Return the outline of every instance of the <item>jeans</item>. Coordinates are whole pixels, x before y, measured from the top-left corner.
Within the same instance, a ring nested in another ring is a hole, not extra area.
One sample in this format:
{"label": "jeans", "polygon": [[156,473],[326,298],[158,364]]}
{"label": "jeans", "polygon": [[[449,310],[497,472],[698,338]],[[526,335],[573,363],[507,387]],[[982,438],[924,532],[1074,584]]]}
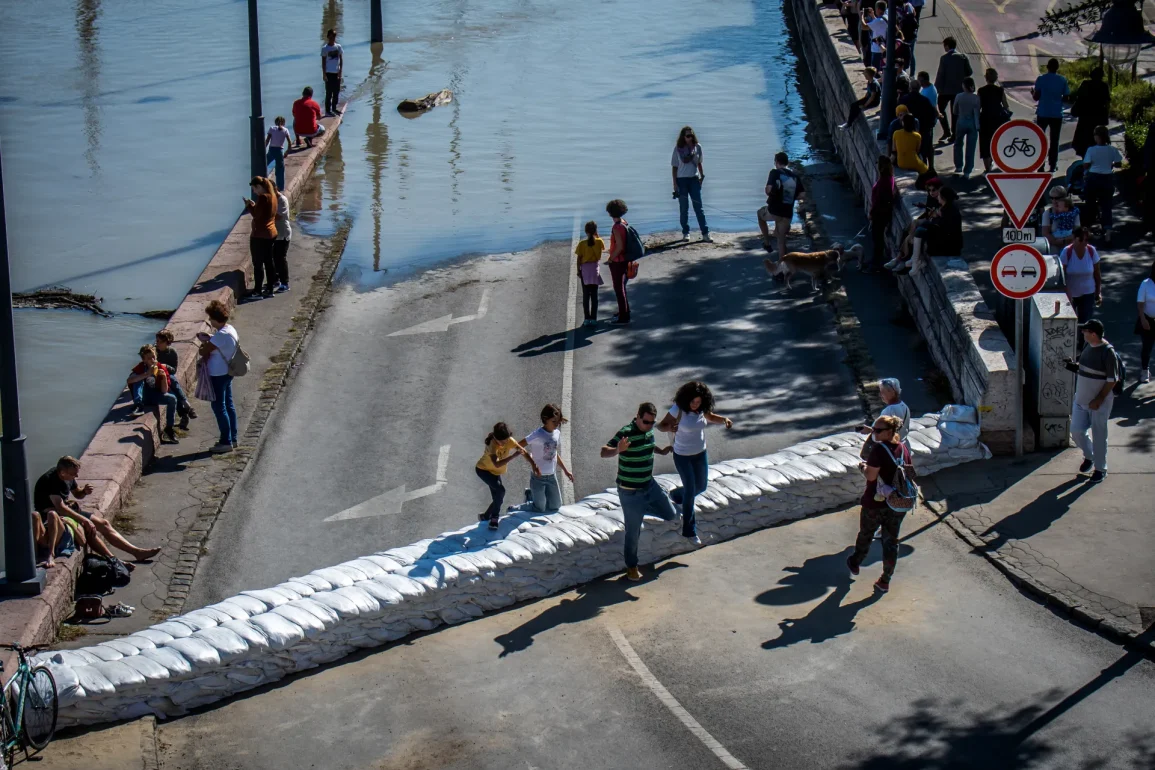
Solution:
{"label": "jeans", "polygon": [[557,511],[562,505],[560,487],[555,473],[538,476],[530,475],[530,485],[527,491],[527,498],[532,501],[522,508],[522,510],[532,510],[539,513],[550,511]]}
{"label": "jeans", "polygon": [[701,201],[701,181],[696,177],[679,177],[677,181],[680,221],[683,235],[688,235],[689,231],[688,214],[689,202],[692,201],[698,226],[704,237],[708,235],[708,229]]}
{"label": "jeans", "polygon": [[340,90],[340,74],[325,72],[325,112],[335,114],[337,110]]}
{"label": "jeans", "polygon": [[863,29],[860,34],[860,46],[862,57],[864,67],[872,65],[871,42],[871,31]]}
{"label": "jeans", "polygon": [[486,518],[493,520],[499,519],[500,510],[505,496],[505,490],[501,476],[480,468],[475,468],[476,474],[489,488],[491,495],[491,502],[483,515]]}
{"label": "jeans", "polygon": [[1077,316],[1078,323],[1084,323],[1094,317],[1096,306],[1095,302],[1096,296],[1093,292],[1071,298],[1071,302]]}
{"label": "jeans", "polygon": [[630,309],[628,299],[627,285],[628,279],[626,275],[628,268],[628,262],[623,261],[619,262],[610,262],[609,267],[613,286],[618,306],[618,320],[627,323],[630,319]]}
{"label": "jeans", "polygon": [[921,133],[922,139],[920,147],[920,155],[928,166],[928,178],[935,175],[935,155],[933,135],[934,126],[933,122],[929,128]]}
{"label": "jeans", "polygon": [[215,399],[210,403],[217,422],[220,434],[219,443],[224,444],[235,444],[237,440],[238,426],[237,416],[234,403],[232,387],[233,377],[228,374],[210,377],[215,396]]}
{"label": "jeans", "polygon": [[272,253],[273,261],[279,282],[287,286],[289,283],[289,274],[287,260],[287,254],[290,244],[290,240],[273,240]]}
{"label": "jeans", "polygon": [[696,533],[696,524],[694,504],[695,497],[706,489],[708,482],[708,461],[707,450],[694,455],[681,455],[675,452],[673,456],[675,466],[682,482],[682,490],[675,490],[672,496],[675,502],[680,502],[682,510],[682,536],[693,537]]}
{"label": "jeans", "polygon": [[1077,403],[1073,405],[1071,433],[1076,445],[1082,452],[1085,459],[1092,460],[1096,469],[1105,473],[1107,468],[1108,428],[1114,397],[1114,393],[1109,393],[1098,410],[1092,410]]}
{"label": "jeans", "polygon": [[[174,375],[170,379],[170,393],[175,395],[177,402],[177,409],[179,414],[183,415],[190,407],[187,397],[178,379]],[[129,385],[133,403],[135,407],[143,407],[144,380]]]}
{"label": "jeans", "polygon": [[1149,368],[1152,350],[1155,348],[1155,318],[1147,316],[1148,325],[1151,328],[1147,331],[1143,331],[1140,327],[1141,347],[1141,370],[1148,370]]}
{"label": "jeans", "polygon": [[254,292],[260,291],[262,283],[266,282],[264,291],[271,293],[277,281],[277,273],[273,258],[273,249],[274,239],[250,237],[250,250],[254,273]]}
{"label": "jeans", "polygon": [[1049,133],[1049,146],[1048,159],[1051,171],[1056,170],[1059,151],[1060,132],[1062,125],[1062,117],[1045,117],[1037,116],[1035,123]]}
{"label": "jeans", "polygon": [[1113,223],[1113,206],[1114,180],[1112,174],[1086,173],[1085,178],[1086,198],[1098,212],[1100,223],[1104,231],[1111,230]]}
{"label": "jeans", "polygon": [[624,559],[627,567],[636,567],[638,563],[638,547],[644,515],[651,515],[670,522],[678,516],[670,499],[657,482],[652,479],[644,488],[629,489],[619,486],[617,491],[624,515],[626,528],[624,546]]}
{"label": "jeans", "polygon": [[883,558],[882,576],[888,581],[895,571],[899,548],[898,538],[901,525],[905,513],[896,512],[888,508],[878,509],[862,507],[860,515],[860,529],[856,539],[855,549],[849,560],[855,567],[860,566],[868,554],[875,531],[881,526],[881,539]]}
{"label": "jeans", "polygon": [[275,177],[278,190],[284,191],[285,187],[285,174],[284,149],[280,147],[274,147],[270,146],[267,150],[266,157],[266,167],[275,162]]}
{"label": "jeans", "polygon": [[177,406],[177,397],[174,392],[162,393],[154,389],[145,389],[142,395],[141,405],[147,407],[165,407],[165,426],[166,430],[173,428],[175,423],[175,414]]}
{"label": "jeans", "polygon": [[[956,173],[961,169],[966,176],[973,172],[978,134],[978,126],[973,117],[965,117],[958,121],[955,127],[956,132],[954,146],[954,164]],[[964,139],[965,141],[965,167],[964,164]]]}
{"label": "jeans", "polygon": [[[948,134],[953,135],[955,124],[952,107],[956,94],[944,94],[940,93],[938,97],[937,104],[940,112],[940,116],[939,120],[944,132]],[[948,117],[950,121],[948,126]]]}
{"label": "jeans", "polygon": [[598,293],[599,285],[595,284],[582,284],[582,296],[584,319],[597,321],[598,309]]}

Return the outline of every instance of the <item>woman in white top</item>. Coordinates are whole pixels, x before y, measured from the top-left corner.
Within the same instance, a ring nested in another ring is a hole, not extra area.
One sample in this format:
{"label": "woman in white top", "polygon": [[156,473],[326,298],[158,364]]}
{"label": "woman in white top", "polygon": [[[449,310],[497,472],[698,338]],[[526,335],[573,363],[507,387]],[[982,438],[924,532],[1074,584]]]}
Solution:
{"label": "woman in white top", "polygon": [[1150,374],[1149,367],[1152,350],[1155,345],[1155,261],[1151,266],[1149,275],[1141,284],[1138,292],[1137,303],[1138,316],[1135,331],[1141,338],[1141,368],[1139,374],[1139,382],[1144,383],[1150,381]]}
{"label": "woman in white top", "polygon": [[[907,439],[911,416],[910,408],[901,400],[901,385],[899,380],[895,378],[884,378],[879,383],[879,395],[885,406],[880,412],[880,416],[892,416],[898,418],[901,422],[901,426],[898,432],[898,437],[901,443],[908,446]],[[870,450],[873,446],[872,441],[868,439],[859,455],[865,460]],[[861,426],[858,433],[872,437],[872,423]]]}
{"label": "woman in white top", "polygon": [[671,158],[674,197],[678,199],[683,240],[688,239],[689,230],[688,211],[690,201],[692,201],[698,225],[704,242],[711,242],[701,200],[701,185],[704,180],[704,170],[702,162],[702,147],[698,143],[693,129],[686,125],[681,131]]}
{"label": "woman in white top", "polygon": [[682,482],[682,488],[671,495],[671,499],[682,506],[682,534],[696,545],[700,545],[701,541],[697,535],[694,508],[694,498],[706,489],[708,481],[708,458],[706,448],[705,428],[710,424],[724,424],[728,430],[734,423],[729,419],[713,413],[714,398],[708,386],[701,381],[691,381],[680,387],[675,395],[675,403],[657,426],[658,430],[674,434],[673,446],[674,462]]}
{"label": "woman in white top", "polygon": [[1059,253],[1059,260],[1065,275],[1065,292],[1073,306],[1080,324],[1084,323],[1093,317],[1096,305],[1102,302],[1101,287],[1100,258],[1096,249],[1088,243],[1089,235],[1086,228],[1081,226],[1075,228],[1072,234],[1072,242]]}
{"label": "woman in white top", "polygon": [[[976,85],[972,76],[963,79],[964,92],[955,97],[952,107],[955,130],[954,153],[954,170],[956,174],[961,172],[964,179],[968,179],[973,171],[979,132],[980,100],[976,92]],[[965,168],[964,165],[964,142],[965,144]]]}
{"label": "woman in white top", "polygon": [[277,202],[277,211],[275,217],[276,237],[273,243],[273,259],[275,268],[279,281],[273,292],[280,293],[289,291],[289,275],[287,259],[292,233],[289,217],[290,209],[287,197],[279,187],[276,194]]}
{"label": "woman in white top", "polygon": [[211,336],[202,332],[196,336],[201,343],[200,354],[205,360],[214,393],[214,399],[211,403],[220,433],[218,443],[210,449],[215,453],[229,452],[237,446],[238,424],[232,391],[233,378],[229,373],[229,364],[239,345],[239,339],[236,330],[229,323],[229,312],[226,306],[218,300],[213,300],[206,307],[205,311],[210,325],[215,331]]}
{"label": "woman in white top", "polygon": [[1095,145],[1088,148],[1084,156],[1086,179],[1085,189],[1088,202],[1099,211],[1099,221],[1103,229],[1103,237],[1109,244],[1113,222],[1114,168],[1121,166],[1123,159],[1119,150],[1110,144],[1107,126],[1097,126],[1094,131]]}

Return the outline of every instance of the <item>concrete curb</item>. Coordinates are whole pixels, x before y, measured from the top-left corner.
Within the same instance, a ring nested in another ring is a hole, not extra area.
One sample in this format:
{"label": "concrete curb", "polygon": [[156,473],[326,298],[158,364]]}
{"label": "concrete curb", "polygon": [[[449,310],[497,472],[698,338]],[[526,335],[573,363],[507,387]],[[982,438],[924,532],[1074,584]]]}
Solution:
{"label": "concrete curb", "polygon": [[[446,624],[456,624],[524,600],[540,598],[621,570],[624,520],[614,488],[548,514],[515,513],[504,518],[497,534],[476,523],[463,529],[312,572],[269,589],[248,591],[133,634],[81,649],[42,653],[35,660],[51,667],[60,695],[60,724],[64,726],[130,719],[146,715],[169,717],[340,658],[360,648],[370,648]],[[697,500],[700,536],[707,541],[718,541],[853,503],[861,493],[858,451],[863,437],[849,432],[804,442],[765,457],[719,462],[710,469],[710,485]],[[938,431],[938,414],[913,419],[909,438],[920,475],[991,455],[977,442],[966,448]],[[649,521],[638,551],[645,564],[692,550],[676,522]],[[680,484],[676,475],[656,477],[667,492]]]}
{"label": "concrete curb", "polygon": [[[130,419],[131,402],[127,389],[122,391],[80,458],[83,480],[93,483],[94,493],[86,499],[84,508],[112,520],[126,501],[159,447],[160,427],[152,414]],[[166,325],[174,332],[180,364],[177,375],[188,394],[193,392],[197,348],[195,334],[206,329],[204,309],[211,300],[220,300],[231,308],[235,307],[253,273],[248,244],[251,221],[243,212]],[[26,645],[45,644],[54,642],[60,623],[71,615],[75,582],[81,566],[80,554],[58,562],[60,566],[48,572],[46,590],[37,598],[5,600],[0,606],[0,637]],[[310,149],[290,154],[286,159],[286,194],[292,207],[299,198],[321,158],[336,135],[342,116],[321,120],[327,130]],[[256,419],[244,439],[249,442]],[[258,433],[264,422],[263,418],[257,426]],[[284,369],[276,393],[284,379]]]}

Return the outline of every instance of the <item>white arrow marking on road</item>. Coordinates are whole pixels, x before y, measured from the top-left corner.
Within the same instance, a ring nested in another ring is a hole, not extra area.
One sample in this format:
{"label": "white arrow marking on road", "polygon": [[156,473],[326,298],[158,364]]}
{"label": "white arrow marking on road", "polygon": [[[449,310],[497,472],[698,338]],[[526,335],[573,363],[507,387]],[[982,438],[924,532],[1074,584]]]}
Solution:
{"label": "white arrow marking on road", "polygon": [[1004,32],[997,32],[996,37],[1004,60],[1008,65],[1019,64],[1019,58],[1015,51],[1014,44],[1008,41],[1010,36]]}
{"label": "white arrow marking on road", "polygon": [[436,483],[408,492],[405,485],[400,486],[329,517],[325,518],[323,522],[342,521],[400,513],[405,502],[434,494],[442,490],[447,484],[446,475],[450,449],[450,445],[442,445],[440,449],[437,466]]}
{"label": "white arrow marking on road", "polygon": [[450,314],[415,325],[389,334],[390,337],[412,335],[426,333],[445,332],[453,325],[484,318],[488,310],[489,294],[489,288],[484,288],[477,313],[455,318]]}

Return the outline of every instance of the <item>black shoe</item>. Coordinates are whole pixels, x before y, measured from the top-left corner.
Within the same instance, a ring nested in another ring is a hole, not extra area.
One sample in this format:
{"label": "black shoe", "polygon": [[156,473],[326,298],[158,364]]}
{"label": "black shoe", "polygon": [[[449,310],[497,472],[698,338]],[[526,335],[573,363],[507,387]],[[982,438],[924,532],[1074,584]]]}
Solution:
{"label": "black shoe", "polygon": [[1079,475],[1085,475],[1091,472],[1094,468],[1094,462],[1090,459],[1084,459],[1080,466],[1078,471]]}
{"label": "black shoe", "polygon": [[623,319],[619,317],[615,317],[612,323],[615,325],[627,325],[630,323],[630,319],[628,317]]}
{"label": "black shoe", "polygon": [[1107,475],[1106,472],[1102,471],[1096,469],[1088,479],[1087,483],[1092,484],[1097,484],[1103,481]]}
{"label": "black shoe", "polygon": [[846,561],[847,567],[852,576],[858,576],[860,573],[860,567],[853,563],[853,557],[849,557]]}
{"label": "black shoe", "polygon": [[177,426],[180,430],[184,431],[188,430],[189,426],[189,416],[187,412],[183,416],[182,414],[180,421]]}
{"label": "black shoe", "polygon": [[166,428],[162,434],[163,438],[161,443],[176,444],[180,442],[177,439],[173,428]]}
{"label": "black shoe", "polygon": [[484,512],[478,515],[478,520],[481,521],[486,521],[490,518],[488,514]]}
{"label": "black shoe", "polygon": [[489,530],[499,530],[499,518],[490,518],[488,526]]}
{"label": "black shoe", "polygon": [[187,408],[187,412],[186,413],[189,418],[193,419],[197,419],[198,415],[194,407],[190,404]]}

